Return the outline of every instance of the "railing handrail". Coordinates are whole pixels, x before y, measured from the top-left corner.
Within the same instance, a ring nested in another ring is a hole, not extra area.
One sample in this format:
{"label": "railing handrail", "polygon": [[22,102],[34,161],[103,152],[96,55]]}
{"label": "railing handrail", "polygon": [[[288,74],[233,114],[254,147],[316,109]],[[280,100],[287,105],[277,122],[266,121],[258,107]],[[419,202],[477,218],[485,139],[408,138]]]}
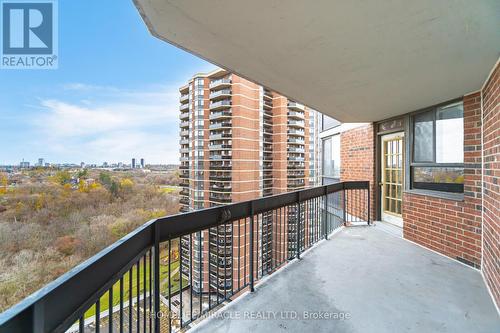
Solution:
{"label": "railing handrail", "polygon": [[193,212],[181,213],[151,220],[72,269],[7,310],[0,314],[0,332],[41,332],[52,331],[61,332],[69,327],[107,290],[143,255],[145,251],[155,245],[158,240],[162,242],[229,222],[238,220],[288,205],[303,202],[309,199],[348,189],[369,189],[369,181],[347,181],[338,183],[299,190],[251,200],[198,210]]}

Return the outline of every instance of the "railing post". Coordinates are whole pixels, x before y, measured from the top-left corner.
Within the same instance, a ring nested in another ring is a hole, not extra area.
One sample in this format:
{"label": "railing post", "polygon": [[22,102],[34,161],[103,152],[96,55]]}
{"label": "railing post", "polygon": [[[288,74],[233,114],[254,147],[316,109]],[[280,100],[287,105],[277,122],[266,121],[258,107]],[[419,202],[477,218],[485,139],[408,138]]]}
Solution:
{"label": "railing post", "polygon": [[[159,222],[155,220],[154,227],[154,251],[153,255],[154,263],[154,333],[160,333],[160,320],[161,316],[160,309],[160,251],[159,247],[160,241],[160,233]],[[129,304],[129,311],[131,311],[131,304]]]}
{"label": "railing post", "polygon": [[301,209],[301,205],[300,201],[301,197],[300,192],[301,194],[300,190],[298,193],[298,197],[297,202],[298,200],[297,219],[296,223],[297,229],[297,239],[296,243],[297,249],[297,253],[296,255],[297,259],[300,259],[300,236],[301,238],[300,231],[300,225]]}
{"label": "railing post", "polygon": [[346,219],[347,214],[346,211],[347,206],[346,201],[346,189],[344,185],[343,187],[342,193],[343,197],[343,216],[344,226],[345,226],[347,222]]}
{"label": "railing post", "polygon": [[367,203],[368,213],[368,217],[367,222],[369,226],[370,224],[370,200],[371,202],[370,197],[370,184],[368,181],[367,194]]}
{"label": "railing post", "polygon": [[254,262],[253,264],[254,257],[253,253],[254,249],[254,211],[253,200],[250,204],[250,228],[249,243],[250,241],[249,250],[249,270],[250,274],[249,278],[250,290],[252,292],[254,292]]}
{"label": "railing post", "polygon": [[326,241],[328,238],[328,224],[327,226],[328,220],[327,208],[328,202],[328,195],[327,186],[324,186],[324,196],[323,215],[323,219],[324,237]]}

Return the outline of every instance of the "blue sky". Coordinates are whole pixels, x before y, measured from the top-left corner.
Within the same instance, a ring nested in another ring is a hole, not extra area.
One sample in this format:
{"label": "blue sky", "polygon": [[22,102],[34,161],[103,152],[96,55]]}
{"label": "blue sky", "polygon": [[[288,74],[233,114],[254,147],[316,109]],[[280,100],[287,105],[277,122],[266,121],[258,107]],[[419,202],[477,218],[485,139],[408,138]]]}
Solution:
{"label": "blue sky", "polygon": [[133,157],[144,157],[147,163],[178,163],[178,89],[196,72],[213,70],[215,66],[155,38],[150,35],[131,0],[65,0],[59,2],[59,68],[55,70],[0,70],[0,164],[16,164],[23,159],[34,163],[41,156],[48,162],[81,162],[94,163],[128,161]]}

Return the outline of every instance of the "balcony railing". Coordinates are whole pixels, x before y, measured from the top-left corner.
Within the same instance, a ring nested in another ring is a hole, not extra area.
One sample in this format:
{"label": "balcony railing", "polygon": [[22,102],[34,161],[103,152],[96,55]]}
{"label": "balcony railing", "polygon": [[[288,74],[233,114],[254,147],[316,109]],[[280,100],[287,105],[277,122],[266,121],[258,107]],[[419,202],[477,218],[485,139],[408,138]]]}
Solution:
{"label": "balcony railing", "polygon": [[288,111],[288,115],[291,119],[292,118],[304,119],[305,116],[303,112],[292,111]]}
{"label": "balcony railing", "polygon": [[[369,182],[360,181],[339,183],[186,213],[151,220],[123,238],[76,267],[0,315],[0,332],[67,332],[109,331],[160,332],[179,331],[222,304],[233,299],[243,290],[254,291],[254,287],[264,276],[272,274],[279,270],[294,258],[300,258],[303,251],[323,239],[327,239],[329,234],[346,222],[355,221],[370,223]],[[220,246],[218,242],[208,245],[209,235],[220,235],[221,229],[226,231],[221,236],[225,242],[232,240],[237,246]],[[172,265],[173,255],[161,258],[166,253],[178,253],[183,258],[178,258],[175,269]],[[194,281],[195,276],[210,279],[201,283]],[[203,254],[202,248],[207,244],[210,255]],[[219,278],[222,271],[224,279]]]}
{"label": "balcony railing", "polygon": [[215,122],[210,124],[209,127],[210,130],[215,130],[223,128],[231,128],[232,124],[231,121],[226,121],[222,122]]}
{"label": "balcony railing", "polygon": [[231,79],[229,78],[224,78],[216,80],[215,80],[210,83],[209,86],[210,89],[220,86],[230,86],[231,84]]}
{"label": "balcony railing", "polygon": [[231,94],[231,90],[229,89],[223,89],[215,91],[214,91],[210,93],[209,98],[212,99],[224,96],[230,96]]}
{"label": "balcony railing", "polygon": [[231,107],[231,100],[222,100],[215,102],[211,102],[210,105],[210,109],[217,109]]}
{"label": "balcony railing", "polygon": [[209,117],[210,120],[213,120],[225,118],[230,118],[232,115],[232,110],[231,109],[227,110],[218,112],[212,112]]}
{"label": "balcony railing", "polygon": [[287,106],[288,106],[289,109],[293,109],[302,110],[302,112],[305,108],[304,105],[296,102],[289,102]]}

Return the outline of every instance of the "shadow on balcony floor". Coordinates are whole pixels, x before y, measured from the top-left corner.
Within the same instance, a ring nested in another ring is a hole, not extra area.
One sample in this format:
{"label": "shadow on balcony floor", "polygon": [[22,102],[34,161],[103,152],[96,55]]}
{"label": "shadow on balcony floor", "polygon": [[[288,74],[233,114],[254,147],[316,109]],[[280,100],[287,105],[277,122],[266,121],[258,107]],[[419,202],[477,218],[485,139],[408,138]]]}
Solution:
{"label": "shadow on balcony floor", "polygon": [[[479,272],[373,227],[355,227],[344,229],[329,240],[320,244],[304,255],[300,261],[292,263],[257,288],[255,293],[246,295],[226,307],[215,317],[208,319],[192,330],[198,332],[277,332],[281,331],[298,332],[492,332],[500,332],[500,320]],[[331,319],[304,319],[306,313],[312,316],[328,313]],[[343,320],[336,318],[343,315],[350,317]]]}

